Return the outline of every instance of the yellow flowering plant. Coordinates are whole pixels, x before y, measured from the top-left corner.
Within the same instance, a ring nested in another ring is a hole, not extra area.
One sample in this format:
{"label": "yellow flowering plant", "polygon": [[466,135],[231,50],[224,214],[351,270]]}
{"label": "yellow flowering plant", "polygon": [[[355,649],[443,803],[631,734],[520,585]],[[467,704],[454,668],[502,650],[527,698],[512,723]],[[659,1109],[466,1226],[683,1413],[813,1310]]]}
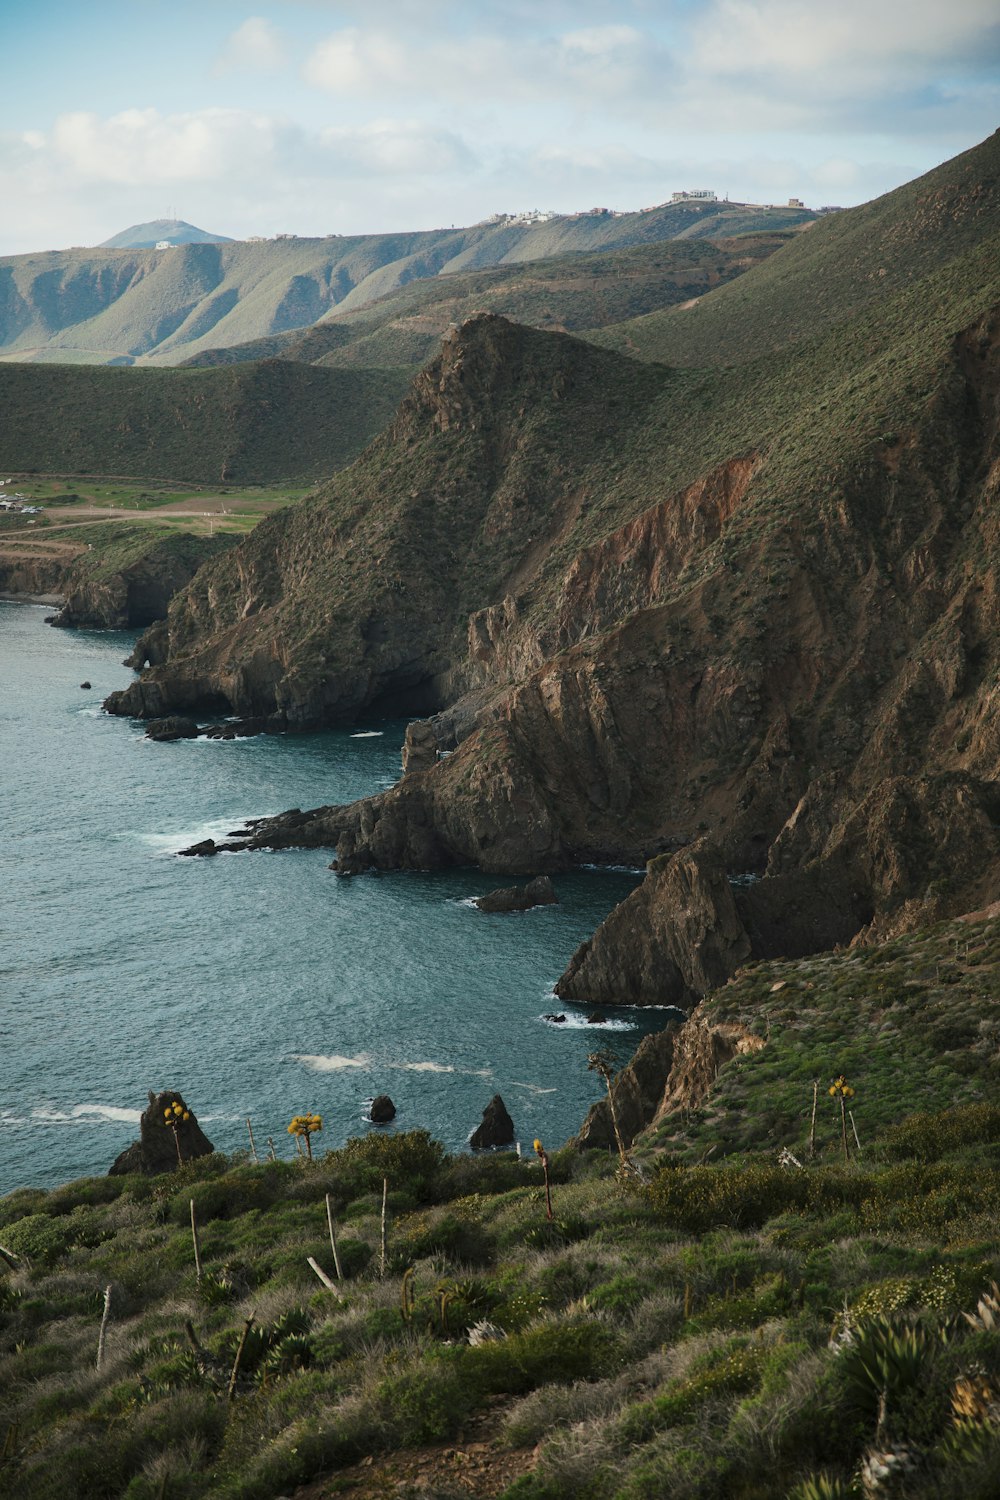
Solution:
{"label": "yellow flowering plant", "polygon": [[322,1117],[317,1113],[296,1115],[287,1128],[289,1134],[305,1140],[308,1159],[312,1161],[311,1135],[323,1129]]}
{"label": "yellow flowering plant", "polygon": [[847,1131],[846,1112],[846,1100],[855,1096],[855,1090],[848,1083],[845,1076],[842,1074],[832,1081],[828,1091],[830,1096],[839,1100],[842,1126],[842,1142],[845,1161],[849,1161],[850,1155]]}
{"label": "yellow flowering plant", "polygon": [[178,1160],[179,1164],[183,1165],[183,1156],[181,1148],[179,1131],[182,1123],[188,1122],[191,1118],[191,1114],[180,1101],[176,1101],[166,1106],[164,1112],[164,1124],[173,1131]]}

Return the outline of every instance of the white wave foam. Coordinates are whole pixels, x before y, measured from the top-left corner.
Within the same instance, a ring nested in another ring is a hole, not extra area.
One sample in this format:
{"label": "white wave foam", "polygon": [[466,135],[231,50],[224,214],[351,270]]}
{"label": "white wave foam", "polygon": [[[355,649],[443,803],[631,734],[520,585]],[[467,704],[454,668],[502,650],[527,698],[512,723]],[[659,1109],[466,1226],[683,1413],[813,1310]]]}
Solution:
{"label": "white wave foam", "polygon": [[43,1106],[33,1107],[30,1113],[30,1121],[45,1124],[84,1124],[98,1121],[113,1122],[123,1122],[138,1125],[142,1111],[122,1107],[98,1104],[78,1104],[66,1111]]}
{"label": "white wave foam", "polygon": [[464,1076],[488,1078],[493,1076],[490,1069],[475,1070],[465,1069],[431,1060],[403,1060],[377,1059],[367,1052],[356,1056],[311,1054],[290,1054],[292,1060],[298,1061],[311,1070],[317,1072],[332,1072],[352,1068],[369,1068],[377,1065],[378,1069],[438,1074],[460,1074]]}
{"label": "white wave foam", "polygon": [[552,1013],[565,1015],[565,1020],[557,1022],[549,1019],[550,1013],[542,1014],[537,1018],[549,1026],[558,1029],[589,1029],[593,1031],[629,1031],[637,1029],[637,1022],[617,1017],[608,1017],[601,1022],[589,1022],[585,1014],[579,1014],[569,1010],[559,1010]]}
{"label": "white wave foam", "polygon": [[513,1081],[503,1086],[510,1088],[518,1088],[536,1095],[543,1095],[558,1092],[558,1089],[554,1087],[545,1087],[529,1083]]}
{"label": "white wave foam", "polygon": [[355,1057],[340,1055],[290,1054],[292,1060],[298,1061],[311,1071],[320,1072],[332,1072],[352,1068],[367,1068],[374,1062],[370,1054],[362,1053]]}
{"label": "white wave foam", "polygon": [[384,733],[383,731],[363,731],[359,732],[355,732],[350,735],[351,738],[359,738],[382,737]]}
{"label": "white wave foam", "polygon": [[239,814],[229,818],[211,820],[183,830],[133,834],[139,841],[160,855],[175,855],[181,850],[210,838],[220,841],[226,841],[229,834],[245,820]]}
{"label": "white wave foam", "polygon": [[645,875],[647,867],[619,864],[609,865],[605,864],[585,863],[581,868],[594,872],[639,875]]}

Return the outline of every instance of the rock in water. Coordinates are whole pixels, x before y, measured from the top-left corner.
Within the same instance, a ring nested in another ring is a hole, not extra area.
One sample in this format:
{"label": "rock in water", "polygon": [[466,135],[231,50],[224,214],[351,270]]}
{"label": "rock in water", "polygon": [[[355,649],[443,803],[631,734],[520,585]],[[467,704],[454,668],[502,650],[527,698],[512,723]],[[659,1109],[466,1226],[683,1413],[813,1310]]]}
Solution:
{"label": "rock in water", "polygon": [[[175,1170],[180,1163],[213,1153],[214,1147],[202,1131],[195,1116],[178,1092],[169,1089],[155,1096],[151,1089],[148,1096],[149,1103],[140,1120],[140,1138],[117,1157],[107,1175],[131,1174],[156,1175]],[[182,1116],[176,1129],[165,1122],[166,1111],[175,1105],[180,1105]]]}
{"label": "rock in water", "polygon": [[377,1124],[386,1123],[395,1118],[397,1110],[389,1095],[384,1094],[373,1098],[369,1112],[369,1117],[372,1122]]}
{"label": "rock in water", "polygon": [[471,1149],[480,1149],[510,1145],[514,1143],[515,1137],[514,1123],[508,1113],[501,1096],[496,1094],[485,1109],[481,1123],[470,1138]]}
{"label": "rock in water", "polygon": [[189,857],[209,857],[219,852],[219,848],[214,839],[208,838],[178,852],[182,856]]}
{"label": "rock in water", "polygon": [[81,689],[86,690],[90,690],[92,686],[91,682],[87,680],[80,683]]}
{"label": "rock in water", "polygon": [[151,720],[148,724],[145,737],[157,741],[165,742],[197,737],[199,732],[197,723],[189,718],[177,715],[171,715],[163,718]]}
{"label": "rock in water", "polygon": [[489,913],[523,911],[539,905],[557,904],[558,900],[551,881],[548,876],[539,876],[522,887],[516,886],[500,888],[475,899],[475,905],[481,910]]}
{"label": "rock in water", "polygon": [[416,720],[407,725],[402,753],[402,768],[404,776],[430,768],[438,762],[439,754],[437,734],[430,720]]}

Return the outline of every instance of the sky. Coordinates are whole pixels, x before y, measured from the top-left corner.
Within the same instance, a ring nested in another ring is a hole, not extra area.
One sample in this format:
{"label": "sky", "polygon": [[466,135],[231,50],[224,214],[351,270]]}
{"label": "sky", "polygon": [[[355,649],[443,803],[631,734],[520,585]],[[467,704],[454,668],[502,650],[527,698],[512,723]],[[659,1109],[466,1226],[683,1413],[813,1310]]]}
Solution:
{"label": "sky", "polygon": [[0,0],[0,255],[98,243],[132,224],[174,216],[225,236],[359,234],[473,223],[497,211],[634,209],[662,202],[675,190],[705,188],[741,201],[854,205],[898,186],[981,140],[1000,125],[1000,8],[995,0],[550,0],[126,0]]}

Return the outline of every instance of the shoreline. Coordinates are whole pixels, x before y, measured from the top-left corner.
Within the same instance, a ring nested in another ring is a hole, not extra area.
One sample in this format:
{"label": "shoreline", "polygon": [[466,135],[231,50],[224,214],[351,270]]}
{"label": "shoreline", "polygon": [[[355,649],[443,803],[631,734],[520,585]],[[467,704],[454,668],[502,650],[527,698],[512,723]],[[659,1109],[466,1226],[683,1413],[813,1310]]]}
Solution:
{"label": "shoreline", "polygon": [[0,590],[0,603],[20,603],[48,607],[62,607],[65,603],[65,596],[47,593],[40,594],[16,592],[5,590]]}

